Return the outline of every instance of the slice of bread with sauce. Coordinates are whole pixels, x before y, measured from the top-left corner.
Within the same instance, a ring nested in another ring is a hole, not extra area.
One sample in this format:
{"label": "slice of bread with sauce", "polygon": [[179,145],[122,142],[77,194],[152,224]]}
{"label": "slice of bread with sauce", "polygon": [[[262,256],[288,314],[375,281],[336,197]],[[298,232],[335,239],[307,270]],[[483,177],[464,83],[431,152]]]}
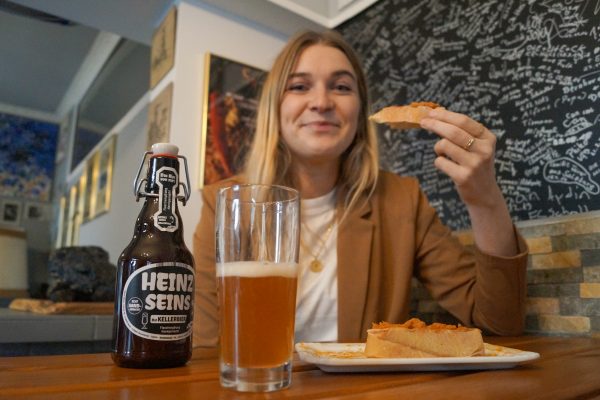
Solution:
{"label": "slice of bread with sauce", "polygon": [[368,118],[377,123],[383,124],[384,123],[395,129],[403,129],[420,128],[420,120],[425,117],[431,109],[442,107],[434,102],[414,102],[410,104],[402,106],[390,106],[382,109]]}
{"label": "slice of bread with sauce", "polygon": [[373,324],[373,328],[368,330],[365,352],[366,357],[387,358],[413,358],[436,357],[462,357],[481,356],[485,354],[483,338],[479,329],[460,326],[436,323],[429,325],[414,317],[403,324],[393,324],[385,322]]}

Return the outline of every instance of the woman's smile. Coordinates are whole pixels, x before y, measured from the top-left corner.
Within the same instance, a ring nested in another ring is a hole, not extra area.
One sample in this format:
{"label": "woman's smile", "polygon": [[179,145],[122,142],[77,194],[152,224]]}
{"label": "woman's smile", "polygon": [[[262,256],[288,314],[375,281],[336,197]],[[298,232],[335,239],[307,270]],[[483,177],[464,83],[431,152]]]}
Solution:
{"label": "woman's smile", "polygon": [[313,122],[309,122],[301,124],[301,126],[312,130],[318,132],[328,132],[334,130],[332,129],[337,129],[341,126],[339,125],[341,124],[329,121],[311,121]]}

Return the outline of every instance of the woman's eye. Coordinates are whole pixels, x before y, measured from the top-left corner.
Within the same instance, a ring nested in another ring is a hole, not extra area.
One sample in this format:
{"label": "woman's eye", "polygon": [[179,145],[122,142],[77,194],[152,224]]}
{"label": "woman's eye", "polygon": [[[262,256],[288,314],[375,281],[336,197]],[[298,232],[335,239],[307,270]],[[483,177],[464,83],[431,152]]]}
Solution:
{"label": "woman's eye", "polygon": [[304,91],[306,90],[308,86],[306,84],[302,83],[292,83],[287,86],[287,90],[290,91]]}
{"label": "woman's eye", "polygon": [[350,85],[343,83],[338,83],[334,85],[334,89],[337,91],[344,92],[351,92],[353,89],[354,88]]}

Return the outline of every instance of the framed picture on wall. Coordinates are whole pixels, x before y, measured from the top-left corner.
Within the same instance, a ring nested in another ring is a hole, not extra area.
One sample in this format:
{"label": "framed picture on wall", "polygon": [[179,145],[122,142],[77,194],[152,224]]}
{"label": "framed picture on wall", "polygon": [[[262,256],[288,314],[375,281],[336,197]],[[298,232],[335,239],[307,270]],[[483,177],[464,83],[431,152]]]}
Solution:
{"label": "framed picture on wall", "polygon": [[[50,197],[55,167],[54,163],[59,127],[56,123],[0,112],[0,194],[5,197],[41,201],[49,201]],[[19,207],[19,212],[23,211]]]}
{"label": "framed picture on wall", "polygon": [[69,200],[69,195],[63,195],[60,199],[60,204],[59,211],[57,232],[56,237],[55,248],[60,248],[66,246],[68,246],[67,241],[67,237]]}
{"label": "framed picture on wall", "polygon": [[33,202],[28,202],[25,204],[24,215],[24,219],[35,221],[44,221],[48,219],[47,211],[48,207],[47,203]]}
{"label": "framed picture on wall", "polygon": [[200,163],[199,184],[200,188],[207,184],[213,183],[239,173],[242,168],[254,134],[256,113],[260,91],[266,77],[266,72],[257,68],[208,53],[205,60],[205,88],[203,110],[203,126]]}
{"label": "framed picture on wall", "polygon": [[9,199],[4,200],[0,201],[0,223],[8,225],[20,225],[21,221],[21,201],[17,200]]}
{"label": "framed picture on wall", "polygon": [[167,74],[174,64],[175,41],[176,29],[176,9],[174,6],[169,12],[158,28],[154,32],[152,40],[151,51],[150,80],[150,88],[154,88],[161,79]]}
{"label": "framed picture on wall", "polygon": [[95,217],[108,211],[110,207],[113,169],[116,147],[116,135],[111,135],[109,139],[104,142],[94,156],[94,166],[92,188],[92,200],[90,214]]}
{"label": "framed picture on wall", "polygon": [[169,133],[171,117],[171,107],[173,88],[173,83],[171,82],[150,104],[148,115],[147,142],[147,150],[151,149],[152,144],[159,143],[169,142]]}
{"label": "framed picture on wall", "polygon": [[82,207],[81,211],[82,215],[82,223],[89,221],[95,217],[92,212],[95,204],[92,207],[93,197],[93,188],[95,164],[97,156],[97,152],[91,157],[87,159],[84,170],[80,179],[80,191],[82,191]]}
{"label": "framed picture on wall", "polygon": [[85,205],[88,195],[86,189],[87,183],[88,177],[87,179],[86,169],[84,169],[77,183],[78,191],[78,198],[76,207],[77,221],[79,227],[84,221],[84,213]]}
{"label": "framed picture on wall", "polygon": [[80,195],[79,190],[79,184],[74,184],[69,191],[69,200],[68,202],[69,206],[67,214],[67,231],[66,246],[73,246],[78,244],[79,232],[79,225],[80,227],[78,210],[79,198]]}

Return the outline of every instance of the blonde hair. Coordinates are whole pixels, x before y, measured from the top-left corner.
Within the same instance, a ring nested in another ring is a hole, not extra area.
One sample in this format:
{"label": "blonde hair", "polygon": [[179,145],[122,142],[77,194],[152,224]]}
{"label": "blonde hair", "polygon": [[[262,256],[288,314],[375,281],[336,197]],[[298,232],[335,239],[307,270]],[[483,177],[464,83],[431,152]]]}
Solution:
{"label": "blonde hair", "polygon": [[285,142],[280,139],[280,107],[288,80],[300,56],[305,49],[316,44],[326,45],[338,49],[344,53],[351,64],[356,75],[360,105],[356,136],[346,151],[342,155],[337,186],[346,189],[347,193],[345,200],[345,216],[349,210],[358,205],[361,200],[367,201],[373,192],[377,181],[379,166],[376,132],[374,126],[368,119],[370,107],[366,78],[358,57],[348,43],[336,31],[328,31],[320,33],[312,31],[303,31],[292,37],[277,57],[263,87],[258,109],[255,136],[246,163],[244,174],[246,180],[251,183],[276,184],[294,187],[294,182],[291,172],[291,154]]}

